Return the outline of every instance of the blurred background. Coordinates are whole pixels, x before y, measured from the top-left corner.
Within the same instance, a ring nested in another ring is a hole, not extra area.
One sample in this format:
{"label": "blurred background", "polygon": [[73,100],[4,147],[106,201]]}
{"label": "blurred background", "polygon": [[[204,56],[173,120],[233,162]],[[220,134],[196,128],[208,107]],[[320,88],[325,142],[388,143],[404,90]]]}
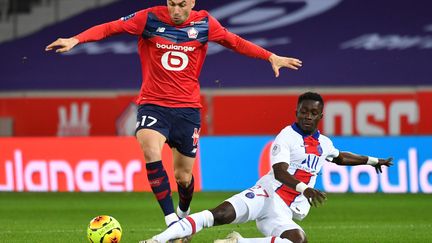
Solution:
{"label": "blurred background", "polygon": [[[199,191],[240,190],[250,186],[268,170],[268,149],[273,138],[281,129],[295,121],[295,108],[298,95],[309,90],[321,93],[325,100],[325,114],[320,126],[321,132],[332,137],[338,149],[380,157],[394,157],[395,165],[379,176],[369,167],[348,168],[326,165],[316,187],[329,192],[432,193],[432,116],[429,109],[432,104],[432,2],[428,0],[403,1],[301,0],[220,0],[216,1],[197,1],[196,10],[206,9],[231,31],[278,54],[302,59],[303,67],[298,71],[282,70],[280,77],[276,79],[268,62],[247,58],[211,42],[200,79],[202,91],[202,124],[199,155],[194,171]],[[133,136],[136,116],[135,98],[141,85],[141,73],[137,49],[137,37],[125,34],[78,46],[68,53],[60,55],[43,51],[45,46],[60,37],[71,37],[94,25],[113,20],[150,6],[165,5],[164,1],[97,0],[0,0],[0,191],[148,191],[143,157]],[[164,153],[166,166],[171,167],[171,152],[166,148]]]}

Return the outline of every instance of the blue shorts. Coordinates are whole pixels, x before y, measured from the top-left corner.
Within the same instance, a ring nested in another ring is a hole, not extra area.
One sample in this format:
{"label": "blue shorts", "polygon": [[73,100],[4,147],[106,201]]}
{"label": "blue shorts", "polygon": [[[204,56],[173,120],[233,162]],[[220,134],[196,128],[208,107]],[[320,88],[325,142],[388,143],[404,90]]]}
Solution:
{"label": "blue shorts", "polygon": [[145,104],[138,107],[137,120],[137,124],[135,133],[141,129],[150,129],[155,130],[162,134],[166,137],[168,145],[177,149],[182,154],[189,157],[195,158],[197,150],[201,122],[200,109],[196,108],[172,108],[149,104]]}

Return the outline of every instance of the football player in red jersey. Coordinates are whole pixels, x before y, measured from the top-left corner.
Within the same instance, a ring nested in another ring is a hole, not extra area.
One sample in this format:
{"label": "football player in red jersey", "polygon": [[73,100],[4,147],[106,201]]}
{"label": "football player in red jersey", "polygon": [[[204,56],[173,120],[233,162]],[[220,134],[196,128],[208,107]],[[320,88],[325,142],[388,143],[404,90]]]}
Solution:
{"label": "football player in red jersey", "polygon": [[[95,26],[71,38],[60,38],[47,46],[46,51],[54,50],[58,53],[67,52],[77,45],[86,42],[97,41],[116,34],[128,33],[139,37],[138,50],[142,67],[142,84],[140,94],[137,100],[139,107],[137,121],[136,137],[143,151],[146,162],[147,175],[152,189],[164,213],[167,226],[189,214],[194,187],[192,170],[195,159],[200,129],[200,88],[198,79],[206,54],[208,41],[213,41],[244,55],[269,61],[277,78],[279,74],[279,69],[284,67],[296,70],[301,67],[302,63],[299,59],[279,56],[264,49],[228,31],[213,17],[206,11],[192,11],[196,0],[167,0],[167,6],[159,6],[148,8],[114,21]],[[164,143],[168,143],[172,149],[173,155],[174,171],[179,193],[179,205],[175,214],[167,173],[162,164],[162,150]]]}

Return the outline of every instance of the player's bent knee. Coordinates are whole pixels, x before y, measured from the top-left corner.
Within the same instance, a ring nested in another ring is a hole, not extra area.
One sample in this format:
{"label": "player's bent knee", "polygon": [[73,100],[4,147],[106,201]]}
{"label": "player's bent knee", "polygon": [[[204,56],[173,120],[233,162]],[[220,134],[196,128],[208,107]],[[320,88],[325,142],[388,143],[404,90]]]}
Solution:
{"label": "player's bent knee", "polygon": [[222,225],[231,223],[235,218],[235,213],[233,214],[229,212],[221,210],[215,210],[217,211],[212,211],[214,218],[214,225]]}
{"label": "player's bent knee", "polygon": [[294,229],[292,230],[288,230],[282,233],[280,237],[283,238],[288,239],[294,243],[306,243],[308,242],[307,238],[305,234],[302,230],[298,229]]}
{"label": "player's bent knee", "polygon": [[188,187],[190,185],[192,177],[192,173],[175,173],[175,178],[177,183],[184,187]]}
{"label": "player's bent knee", "polygon": [[185,187],[189,185],[192,179],[192,170],[187,170],[179,168],[174,168],[174,176],[177,183]]}

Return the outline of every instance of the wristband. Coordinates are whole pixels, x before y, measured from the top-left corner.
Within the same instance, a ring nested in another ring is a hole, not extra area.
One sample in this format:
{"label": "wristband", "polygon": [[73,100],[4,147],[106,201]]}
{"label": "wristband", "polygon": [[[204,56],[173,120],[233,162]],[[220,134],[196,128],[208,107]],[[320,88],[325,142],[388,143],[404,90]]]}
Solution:
{"label": "wristband", "polygon": [[378,165],[379,159],[375,157],[368,156],[368,159],[366,164],[369,165],[375,166],[377,163]]}
{"label": "wristband", "polygon": [[305,189],[309,188],[308,187],[305,183],[301,182],[297,184],[295,190],[298,192],[303,193]]}

